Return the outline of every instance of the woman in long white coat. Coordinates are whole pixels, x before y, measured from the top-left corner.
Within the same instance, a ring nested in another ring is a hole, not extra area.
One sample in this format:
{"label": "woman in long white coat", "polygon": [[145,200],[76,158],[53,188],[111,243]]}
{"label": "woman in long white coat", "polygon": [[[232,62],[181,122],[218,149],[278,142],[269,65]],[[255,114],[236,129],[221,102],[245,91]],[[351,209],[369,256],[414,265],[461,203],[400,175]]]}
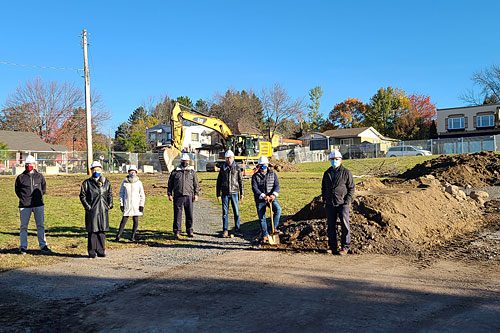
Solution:
{"label": "woman in long white coat", "polygon": [[138,217],[143,215],[145,200],[145,195],[143,185],[138,176],[137,175],[137,168],[132,165],[129,168],[127,177],[122,183],[120,190],[120,208],[123,214],[118,233],[116,237],[116,241],[119,241],[121,237],[129,217],[132,216],[133,222],[133,227],[130,241],[136,242],[136,234],[138,226]]}

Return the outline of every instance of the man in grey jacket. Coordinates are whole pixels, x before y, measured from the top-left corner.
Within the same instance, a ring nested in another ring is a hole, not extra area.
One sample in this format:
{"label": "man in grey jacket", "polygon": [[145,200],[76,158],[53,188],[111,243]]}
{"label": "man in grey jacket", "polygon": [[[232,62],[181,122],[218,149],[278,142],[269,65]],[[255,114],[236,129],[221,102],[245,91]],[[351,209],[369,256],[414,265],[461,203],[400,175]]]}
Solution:
{"label": "man in grey jacket", "polygon": [[184,153],[181,157],[180,166],[173,170],[169,178],[167,193],[170,201],[173,201],[174,215],[173,231],[176,238],[180,240],[180,235],[182,228],[182,210],[184,209],[186,216],[185,220],[188,237],[194,237],[193,226],[193,202],[198,201],[199,193],[200,189],[198,179],[195,171],[189,164],[190,158],[188,154]]}
{"label": "man in grey jacket", "polygon": [[244,196],[243,177],[241,168],[235,163],[234,154],[230,149],[225,154],[225,158],[226,162],[222,167],[219,172],[216,185],[216,194],[219,201],[222,202],[222,210],[223,230],[222,237],[228,237],[228,221],[229,201],[231,202],[234,216],[235,225],[234,236],[242,236],[240,229],[239,204],[239,199],[243,200]]}
{"label": "man in grey jacket", "polygon": [[[325,204],[325,208],[327,219],[327,226],[328,242],[329,248],[328,253],[333,253],[342,255],[346,255],[349,250],[351,240],[349,220],[349,206],[354,194],[355,186],[352,173],[347,169],[342,166],[342,154],[337,150],[330,152],[330,161],[332,166],[324,172],[322,183],[322,199]],[[340,219],[341,229],[341,251],[337,253],[336,222],[338,217]]]}

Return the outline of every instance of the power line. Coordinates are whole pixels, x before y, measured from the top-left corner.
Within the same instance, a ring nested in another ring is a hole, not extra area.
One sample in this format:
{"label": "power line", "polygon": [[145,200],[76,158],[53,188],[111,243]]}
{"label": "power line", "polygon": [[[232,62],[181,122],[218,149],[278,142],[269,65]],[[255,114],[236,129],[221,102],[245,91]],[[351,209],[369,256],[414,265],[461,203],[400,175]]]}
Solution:
{"label": "power line", "polygon": [[0,61],[0,64],[8,65],[25,67],[36,68],[48,69],[59,70],[66,70],[79,71],[83,71],[83,69],[79,68],[70,68],[60,67],[46,66],[32,65],[13,63],[4,61]]}

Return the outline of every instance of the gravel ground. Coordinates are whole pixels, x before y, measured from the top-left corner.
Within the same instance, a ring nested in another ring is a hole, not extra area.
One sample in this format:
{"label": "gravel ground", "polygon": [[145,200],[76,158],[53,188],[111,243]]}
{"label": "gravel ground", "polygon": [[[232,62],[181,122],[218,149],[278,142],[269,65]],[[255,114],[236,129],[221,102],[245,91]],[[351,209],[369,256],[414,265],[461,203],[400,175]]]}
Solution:
{"label": "gravel ground", "polygon": [[[250,242],[242,238],[220,238],[221,218],[210,202],[202,200],[195,204],[195,217],[194,226],[196,238],[185,238],[181,243],[168,246],[144,248],[134,248],[106,251],[106,258],[89,259],[85,258],[72,258],[54,265],[33,267],[29,268],[9,271],[0,275],[0,290],[6,291],[13,296],[19,297],[18,300],[31,299],[42,301],[53,301],[70,298],[76,298],[86,301],[105,294],[138,280],[152,277],[168,269],[182,265],[194,263],[209,257],[218,255],[226,251],[233,250],[250,249]],[[12,302],[12,298],[0,300],[0,311]]]}

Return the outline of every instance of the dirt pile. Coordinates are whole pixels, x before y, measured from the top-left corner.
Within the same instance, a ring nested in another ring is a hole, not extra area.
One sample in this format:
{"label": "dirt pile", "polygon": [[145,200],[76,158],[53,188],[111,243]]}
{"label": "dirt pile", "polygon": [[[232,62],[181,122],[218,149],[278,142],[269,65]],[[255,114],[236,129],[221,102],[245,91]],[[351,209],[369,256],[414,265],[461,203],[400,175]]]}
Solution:
{"label": "dirt pile", "polygon": [[301,172],[301,170],[291,163],[287,161],[283,160],[279,160],[272,156],[269,160],[269,166],[274,170],[278,172]]}
{"label": "dirt pile", "polygon": [[461,186],[469,185],[473,187],[477,187],[491,185],[498,185],[500,174],[499,170],[500,162],[500,155],[493,152],[480,152],[482,153],[462,154],[452,156],[446,155],[433,159],[417,165],[413,168],[398,176],[406,180],[418,178],[427,175],[432,175],[440,181],[447,182],[454,185]]}
{"label": "dirt pile", "polygon": [[[359,184],[351,208],[352,252],[357,253],[363,253],[368,252],[390,254],[415,253],[423,249],[432,247],[448,241],[458,235],[476,230],[483,222],[480,205],[470,197],[446,192],[443,186],[437,186],[433,183],[420,187],[405,185],[386,185],[374,179]],[[326,222],[323,206],[318,196],[288,221],[280,228],[283,233],[281,240],[283,248],[305,251],[327,250]]]}

